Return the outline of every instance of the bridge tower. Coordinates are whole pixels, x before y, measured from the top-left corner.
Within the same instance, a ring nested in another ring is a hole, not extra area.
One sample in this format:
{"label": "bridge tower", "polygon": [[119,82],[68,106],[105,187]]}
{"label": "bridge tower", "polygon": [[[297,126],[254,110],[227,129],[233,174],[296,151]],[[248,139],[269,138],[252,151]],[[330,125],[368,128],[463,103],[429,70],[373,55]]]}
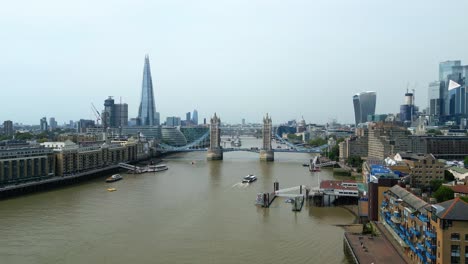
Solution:
{"label": "bridge tower", "polygon": [[207,159],[210,160],[222,160],[223,158],[223,151],[220,145],[221,141],[221,132],[220,128],[221,122],[220,118],[215,113],[210,122],[210,146],[207,152]]}
{"label": "bridge tower", "polygon": [[263,144],[262,148],[260,152],[260,160],[263,161],[274,161],[274,153],[272,147],[271,141],[272,133],[272,122],[271,117],[268,116],[268,113],[265,118],[264,116],[263,123],[263,131],[262,129]]}

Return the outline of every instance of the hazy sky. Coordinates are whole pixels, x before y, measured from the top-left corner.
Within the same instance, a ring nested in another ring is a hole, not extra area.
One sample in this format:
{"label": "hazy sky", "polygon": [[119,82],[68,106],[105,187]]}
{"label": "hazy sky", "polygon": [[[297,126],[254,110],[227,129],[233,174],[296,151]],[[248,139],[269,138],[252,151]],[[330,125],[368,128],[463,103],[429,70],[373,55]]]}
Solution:
{"label": "hazy sky", "polygon": [[243,117],[248,122],[260,122],[263,115],[269,112],[275,124],[303,116],[307,122],[325,123],[335,117],[338,121],[353,123],[352,95],[361,91],[372,90],[377,92],[377,113],[398,112],[408,83],[412,89],[416,85],[416,104],[426,107],[427,83],[438,78],[438,62],[446,60],[460,59],[468,64],[468,21],[464,11],[468,10],[468,1],[395,0],[391,1],[315,0],[190,0],[145,1],[131,0],[84,0],[74,1],[52,0],[16,0],[3,2],[0,9],[0,121],[10,119],[17,122],[38,124],[41,116],[56,117],[59,123],[80,118],[94,119],[90,106],[92,102],[101,110],[105,99],[111,95],[129,104],[129,117],[137,116],[141,89],[144,55],[149,54],[151,63],[156,106],[163,120],[167,116],[180,116],[185,120],[185,113],[198,108],[200,120],[217,112],[223,121],[239,123]]}

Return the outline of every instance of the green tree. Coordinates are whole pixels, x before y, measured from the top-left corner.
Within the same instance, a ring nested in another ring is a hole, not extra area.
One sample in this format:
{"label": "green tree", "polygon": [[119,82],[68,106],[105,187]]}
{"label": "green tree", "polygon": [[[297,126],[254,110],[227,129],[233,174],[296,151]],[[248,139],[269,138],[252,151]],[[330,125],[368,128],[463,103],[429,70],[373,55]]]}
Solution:
{"label": "green tree", "polygon": [[468,166],[468,157],[467,155],[464,159],[464,165],[466,169]]}
{"label": "green tree", "polygon": [[34,138],[34,136],[30,133],[29,132],[23,133],[18,133],[18,132],[15,134],[15,138],[19,140],[30,140]]}
{"label": "green tree", "polygon": [[450,172],[450,171],[446,170],[444,172],[444,180],[448,182],[454,181],[455,179],[454,175]]}
{"label": "green tree", "polygon": [[362,161],[361,157],[357,156],[350,156],[347,160],[347,162],[346,163],[352,167],[356,168],[360,168],[362,166],[363,160]]}
{"label": "green tree", "polygon": [[451,188],[441,185],[438,189],[434,194],[433,197],[436,198],[438,203],[453,199],[454,197],[454,192]]}
{"label": "green tree", "polygon": [[428,131],[427,129],[427,134],[442,135],[444,134],[439,130],[435,129],[429,129]]}
{"label": "green tree", "polygon": [[468,196],[460,196],[460,199],[468,203]]}
{"label": "green tree", "polygon": [[308,144],[312,146],[312,147],[316,147],[321,146],[325,144],[327,144],[327,140],[322,138],[317,138],[315,139],[309,140]]}
{"label": "green tree", "polygon": [[436,192],[440,187],[441,185],[442,187],[443,181],[441,180],[435,179],[437,180],[431,180],[430,183],[430,189],[432,192]]}

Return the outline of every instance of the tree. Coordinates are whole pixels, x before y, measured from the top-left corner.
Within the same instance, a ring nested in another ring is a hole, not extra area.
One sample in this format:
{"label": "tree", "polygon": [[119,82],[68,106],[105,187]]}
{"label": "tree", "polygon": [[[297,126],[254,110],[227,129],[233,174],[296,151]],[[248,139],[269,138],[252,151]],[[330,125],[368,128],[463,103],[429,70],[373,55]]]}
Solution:
{"label": "tree", "polygon": [[339,159],[339,147],[340,146],[336,145],[334,146],[333,146],[329,154],[327,155],[329,155],[329,159],[334,161],[338,161]]}
{"label": "tree", "polygon": [[435,180],[431,180],[430,183],[430,189],[432,192],[436,192],[440,187],[441,185],[442,187],[443,181],[438,179],[437,179]]}
{"label": "tree", "polygon": [[361,157],[357,156],[352,156],[348,157],[348,158],[346,163],[352,167],[356,168],[360,168],[362,166],[363,160],[362,161]]}
{"label": "tree", "polygon": [[466,169],[468,166],[468,157],[467,155],[464,159],[464,165]]}
{"label": "tree", "polygon": [[459,198],[464,201],[468,203],[468,196],[460,196]]}
{"label": "tree", "polygon": [[309,140],[308,144],[312,146],[312,147],[316,147],[321,146],[325,144],[327,144],[327,140],[322,138],[317,138],[315,139]]}
{"label": "tree", "polygon": [[442,135],[444,134],[439,130],[435,129],[429,129],[428,131],[427,129],[427,134]]}
{"label": "tree", "polygon": [[438,203],[453,199],[454,197],[454,192],[451,188],[441,185],[438,189],[434,194],[433,197],[436,198]]}
{"label": "tree", "polygon": [[445,181],[446,181],[450,182],[455,180],[455,178],[453,174],[451,172],[447,170],[445,170],[444,173],[444,177]]}

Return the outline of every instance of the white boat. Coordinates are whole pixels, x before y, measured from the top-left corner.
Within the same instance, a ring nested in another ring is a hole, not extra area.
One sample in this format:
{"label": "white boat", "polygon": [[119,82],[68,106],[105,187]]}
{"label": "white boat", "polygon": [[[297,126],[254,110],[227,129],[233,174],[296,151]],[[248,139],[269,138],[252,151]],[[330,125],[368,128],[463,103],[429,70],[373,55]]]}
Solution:
{"label": "white boat", "polygon": [[122,176],[118,174],[114,174],[116,175],[113,175],[107,178],[106,181],[107,182],[113,182],[118,181],[122,179]]}
{"label": "white boat", "polygon": [[244,177],[243,178],[242,183],[249,183],[253,182],[257,180],[257,177],[254,175],[250,174]]}
{"label": "white boat", "polygon": [[161,165],[152,165],[148,166],[148,171],[151,172],[156,172],[168,170],[168,169],[167,165],[163,164],[159,164]]}

